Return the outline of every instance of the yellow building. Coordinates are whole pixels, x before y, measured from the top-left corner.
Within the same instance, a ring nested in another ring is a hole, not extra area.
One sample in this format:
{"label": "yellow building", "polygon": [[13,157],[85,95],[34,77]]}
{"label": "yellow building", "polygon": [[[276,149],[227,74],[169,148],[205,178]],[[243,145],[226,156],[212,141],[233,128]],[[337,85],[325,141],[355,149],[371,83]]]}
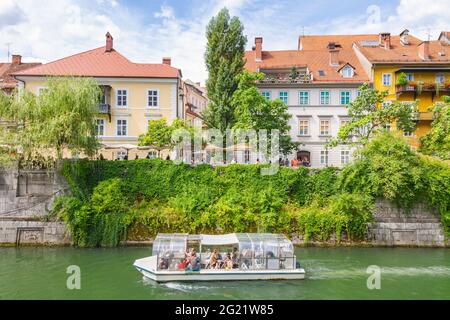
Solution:
{"label": "yellow building", "polygon": [[97,134],[104,147],[100,152],[106,159],[123,158],[126,154],[131,159],[137,156],[145,157],[150,150],[137,150],[138,137],[147,131],[148,121],[164,118],[170,123],[176,118],[184,118],[183,92],[181,77],[181,70],[171,67],[171,58],[163,58],[162,63],[156,64],[147,64],[133,63],[114,49],[112,36],[108,33],[106,37],[106,45],[102,47],[74,55],[14,74],[19,82],[19,88],[28,90],[36,94],[46,87],[46,79],[50,76],[73,76],[94,77],[103,90],[104,94],[99,106],[99,112],[96,121]]}
{"label": "yellow building", "polygon": [[353,47],[366,72],[372,80],[374,88],[380,91],[389,91],[385,103],[394,100],[409,102],[418,101],[418,112],[416,116],[417,123],[416,130],[411,133],[403,132],[404,136],[408,138],[413,146],[419,146],[419,139],[429,131],[433,116],[429,109],[436,102],[441,101],[442,95],[450,95],[450,46],[447,38],[443,36],[449,33],[442,32],[439,40],[431,41],[423,41],[409,34],[407,29],[397,36],[392,36],[388,33],[382,33],[378,35],[368,35],[365,39],[354,42]]}

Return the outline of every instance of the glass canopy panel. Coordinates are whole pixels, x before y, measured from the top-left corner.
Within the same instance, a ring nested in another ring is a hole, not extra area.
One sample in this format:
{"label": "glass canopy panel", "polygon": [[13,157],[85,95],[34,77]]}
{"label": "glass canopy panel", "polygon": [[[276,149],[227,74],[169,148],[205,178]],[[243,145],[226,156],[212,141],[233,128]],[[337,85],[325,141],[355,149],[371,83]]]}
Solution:
{"label": "glass canopy panel", "polygon": [[153,247],[153,255],[157,255],[162,256],[171,255],[180,256],[185,254],[186,250],[186,246],[187,234],[158,234],[154,242]]}

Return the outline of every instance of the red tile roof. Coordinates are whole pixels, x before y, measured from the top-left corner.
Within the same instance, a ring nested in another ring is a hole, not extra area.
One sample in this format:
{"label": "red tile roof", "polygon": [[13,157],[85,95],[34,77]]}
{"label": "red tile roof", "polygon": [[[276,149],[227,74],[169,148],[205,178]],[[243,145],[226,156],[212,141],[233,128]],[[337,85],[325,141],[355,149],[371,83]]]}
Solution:
{"label": "red tile roof", "polygon": [[51,62],[35,68],[15,73],[14,76],[78,76],[101,77],[125,77],[148,78],[176,78],[181,77],[181,70],[162,63],[158,64],[146,64],[134,63],[130,61],[114,49],[106,53],[106,46],[77,54]]}
{"label": "red tile roof", "polygon": [[41,63],[22,63],[18,64],[6,63],[0,63],[0,89],[12,89],[16,87],[17,83],[17,82],[12,75],[14,73],[21,71],[41,65]]}
{"label": "red tile roof", "polygon": [[400,41],[400,36],[391,36],[391,45],[390,50],[380,46],[366,46],[360,41],[356,41],[355,44],[356,48],[372,63],[430,63],[450,63],[450,46],[441,44],[441,41],[429,41],[429,60],[424,60],[419,55],[419,45],[424,42],[410,35],[409,38],[409,45],[403,45]]}
{"label": "red tile roof", "polygon": [[[290,68],[294,66],[299,67],[307,67],[309,71],[313,74],[313,83],[361,83],[370,81],[369,77],[365,72],[351,45],[351,41],[346,38],[343,39],[338,36],[308,36],[299,38],[302,44],[302,50],[262,51],[262,61],[255,61],[255,51],[248,51],[244,54],[247,60],[245,67],[247,70],[254,71],[265,69]],[[339,49],[338,58],[339,65],[335,66],[330,66],[330,54],[327,46],[329,42],[334,42],[340,45],[335,49]],[[344,78],[339,71],[345,64],[351,65],[354,69],[354,77],[350,78]],[[319,75],[319,70],[324,72],[323,76]]]}

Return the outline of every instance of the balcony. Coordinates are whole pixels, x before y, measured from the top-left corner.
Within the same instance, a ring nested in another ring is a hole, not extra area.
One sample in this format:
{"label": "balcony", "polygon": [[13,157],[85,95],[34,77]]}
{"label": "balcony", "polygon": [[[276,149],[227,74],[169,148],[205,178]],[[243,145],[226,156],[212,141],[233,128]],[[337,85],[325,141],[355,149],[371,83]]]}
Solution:
{"label": "balcony", "polygon": [[433,100],[436,95],[449,94],[450,92],[450,83],[441,84],[435,83],[429,83],[411,82],[405,85],[396,85],[396,92],[397,98],[404,93],[414,93],[414,99],[423,92],[430,92]]}
{"label": "balcony", "polygon": [[260,84],[304,84],[311,83],[313,79],[311,74],[301,74],[294,78],[287,75],[266,75],[266,77],[258,82]]}
{"label": "balcony", "polygon": [[101,114],[105,114],[109,116],[109,122],[111,122],[111,106],[108,104],[104,103],[100,103],[98,109],[98,113]]}
{"label": "balcony", "polygon": [[419,121],[433,121],[434,119],[434,113],[432,112],[415,112],[414,115],[414,120]]}

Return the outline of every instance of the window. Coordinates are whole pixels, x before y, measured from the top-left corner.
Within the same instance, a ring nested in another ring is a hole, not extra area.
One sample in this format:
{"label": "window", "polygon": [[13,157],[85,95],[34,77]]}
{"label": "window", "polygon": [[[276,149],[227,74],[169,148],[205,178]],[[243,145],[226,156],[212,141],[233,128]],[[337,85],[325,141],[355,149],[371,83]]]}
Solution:
{"label": "window", "polygon": [[361,91],[359,90],[357,90],[356,95],[358,98],[361,94]]}
{"label": "window", "polygon": [[341,164],[345,164],[349,163],[350,159],[350,151],[348,150],[341,150]]}
{"label": "window", "polygon": [[353,68],[347,65],[348,66],[346,66],[342,69],[342,73],[343,77],[348,78],[349,78],[353,77],[354,73],[354,72]]}
{"label": "window", "polygon": [[392,74],[388,73],[386,73],[382,75],[382,82],[383,86],[391,86],[392,80],[391,82],[392,78]]}
{"label": "window", "polygon": [[406,79],[409,81],[414,81],[414,75],[410,73],[409,72],[406,76]]}
{"label": "window", "polygon": [[96,119],[95,124],[95,131],[97,136],[104,136],[104,130],[105,126],[104,119]]}
{"label": "window", "polygon": [[383,125],[384,130],[389,131],[391,131],[391,124],[387,124]]}
{"label": "window", "polygon": [[320,70],[318,71],[319,75],[320,76],[325,76],[325,74],[324,70]]}
{"label": "window", "polygon": [[442,74],[437,74],[436,77],[436,83],[437,83],[441,84],[444,83],[445,79],[444,75]]}
{"label": "window", "polygon": [[271,99],[271,95],[270,91],[263,91],[261,92],[262,96],[270,100]]}
{"label": "window", "polygon": [[348,119],[343,119],[341,120],[340,121],[340,127],[342,127],[346,125],[350,122]]}
{"label": "window", "polygon": [[127,136],[127,120],[123,119],[118,119],[117,122],[117,136]]}
{"label": "window", "polygon": [[382,103],[382,107],[385,107],[393,103],[391,102],[393,101],[383,101]]}
{"label": "window", "polygon": [[39,96],[43,94],[48,88],[46,87],[39,87],[37,91],[37,96]]}
{"label": "window", "polygon": [[329,154],[328,150],[324,150],[320,151],[320,163],[326,165],[328,164],[328,152]]}
{"label": "window", "polygon": [[412,132],[408,131],[404,131],[403,133],[404,137],[412,137],[413,136]]}
{"label": "window", "polygon": [[244,162],[246,163],[250,163],[250,150],[246,149],[244,152]]}
{"label": "window", "polygon": [[122,160],[124,160],[126,158],[127,154],[127,152],[125,151],[118,151],[117,154],[117,159]]}
{"label": "window", "polygon": [[116,97],[117,95],[117,107],[127,107],[128,105],[128,98],[127,100],[128,91],[124,89],[118,89],[117,92]]}
{"label": "window", "polygon": [[299,94],[299,104],[301,105],[305,105],[309,104],[309,92],[307,91],[300,91]]}
{"label": "window", "polygon": [[330,104],[330,92],[328,91],[320,91],[320,104],[324,105],[326,104]]}
{"label": "window", "polygon": [[330,135],[330,120],[320,120],[320,134],[321,136],[325,136]]}
{"label": "window", "polygon": [[158,90],[154,89],[150,89],[149,91],[148,89],[147,106],[150,108],[158,108],[159,104],[159,94]]}
{"label": "window", "polygon": [[299,120],[299,135],[301,136],[305,136],[309,135],[309,120],[307,119],[303,119]]}
{"label": "window", "polygon": [[342,105],[346,105],[350,103],[350,91],[341,91],[341,103]]}
{"label": "window", "polygon": [[158,154],[156,150],[150,150],[147,155],[147,158],[150,159],[154,159],[158,157]]}
{"label": "window", "polygon": [[279,96],[280,100],[284,102],[287,106],[288,102],[288,92],[284,91],[280,91],[282,92],[279,92]]}

